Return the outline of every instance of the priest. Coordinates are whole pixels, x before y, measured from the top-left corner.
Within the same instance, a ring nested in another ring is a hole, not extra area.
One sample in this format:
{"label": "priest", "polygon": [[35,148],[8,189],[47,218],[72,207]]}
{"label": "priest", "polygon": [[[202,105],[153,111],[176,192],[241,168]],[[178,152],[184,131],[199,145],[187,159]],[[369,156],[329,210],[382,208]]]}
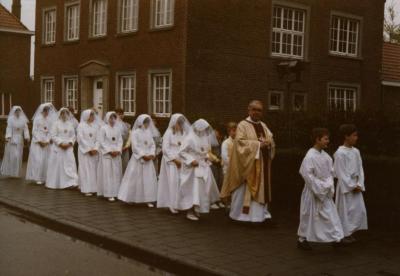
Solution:
{"label": "priest", "polygon": [[264,122],[261,121],[263,114],[263,104],[259,101],[251,101],[248,107],[248,112],[249,116],[238,124],[236,135],[233,146],[221,194],[221,198],[225,200],[231,198],[231,203],[230,218],[237,221],[252,222],[262,222],[272,217],[268,210],[268,205],[271,201],[272,197],[271,192],[271,165],[275,152],[275,145],[272,134]]}

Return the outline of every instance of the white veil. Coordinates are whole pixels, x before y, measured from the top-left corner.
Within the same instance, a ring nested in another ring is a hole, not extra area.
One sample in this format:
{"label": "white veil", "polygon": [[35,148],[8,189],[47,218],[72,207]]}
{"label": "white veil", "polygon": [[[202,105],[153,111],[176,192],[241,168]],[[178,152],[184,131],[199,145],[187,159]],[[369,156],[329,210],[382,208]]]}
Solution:
{"label": "white veil", "polygon": [[109,124],[109,120],[112,115],[114,114],[116,117],[117,119],[118,117],[115,111],[111,111],[107,112],[104,118],[105,125],[106,124],[108,125]]}
{"label": "white veil", "polygon": [[62,107],[57,113],[57,121],[63,121],[60,118],[60,117],[63,112],[67,112],[68,119],[67,120],[67,121],[72,122],[73,115],[71,113],[68,108],[64,107]]}
{"label": "white veil", "polygon": [[[29,121],[25,114],[20,106],[13,106],[10,111],[7,120],[7,124],[10,125],[14,125],[19,127],[23,127]],[[18,109],[20,112],[20,114],[18,118],[15,116],[15,113]]]}
{"label": "white veil", "polygon": [[153,121],[150,115],[146,114],[141,114],[135,121],[134,126],[133,124],[132,130],[135,130],[142,127],[144,123],[144,122],[147,118],[149,120],[149,124],[147,130],[150,131],[151,134],[153,138],[156,137],[160,136],[159,132],[155,126]]}
{"label": "white veil", "polygon": [[49,109],[47,118],[48,118],[50,122],[52,122],[57,119],[56,114],[57,116],[57,111],[52,103],[44,103],[40,105],[35,112],[32,118],[33,121],[36,121],[35,120],[43,117],[42,114],[43,110],[47,107]]}
{"label": "white veil", "polygon": [[165,133],[164,134],[164,139],[166,135],[166,134],[170,132],[173,132],[173,129],[177,123],[181,121],[182,123],[183,134],[185,135],[189,134],[191,130],[191,126],[190,123],[184,115],[179,113],[177,113],[172,115],[167,129]]}

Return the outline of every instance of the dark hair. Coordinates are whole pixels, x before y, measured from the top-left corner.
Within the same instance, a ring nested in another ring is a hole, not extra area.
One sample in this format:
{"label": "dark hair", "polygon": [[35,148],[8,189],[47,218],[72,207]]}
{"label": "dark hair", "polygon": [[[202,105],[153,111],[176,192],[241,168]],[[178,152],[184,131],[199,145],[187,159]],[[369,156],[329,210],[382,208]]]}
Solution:
{"label": "dark hair", "polygon": [[237,123],[232,121],[230,122],[228,122],[226,126],[226,128],[227,132],[228,132],[233,129],[236,129],[237,127]]}
{"label": "dark hair", "polygon": [[117,114],[124,114],[124,112],[123,108],[116,108],[115,111]]}
{"label": "dark hair", "polygon": [[315,143],[317,139],[320,139],[325,136],[329,136],[330,134],[329,130],[326,128],[314,128],[311,135],[312,143]]}
{"label": "dark hair", "polygon": [[353,124],[344,124],[340,126],[339,131],[340,137],[343,139],[345,139],[346,136],[349,136],[354,133],[358,131],[356,126]]}
{"label": "dark hair", "polygon": [[110,113],[109,119],[112,118],[117,119],[117,114],[116,113],[112,113],[111,115]]}

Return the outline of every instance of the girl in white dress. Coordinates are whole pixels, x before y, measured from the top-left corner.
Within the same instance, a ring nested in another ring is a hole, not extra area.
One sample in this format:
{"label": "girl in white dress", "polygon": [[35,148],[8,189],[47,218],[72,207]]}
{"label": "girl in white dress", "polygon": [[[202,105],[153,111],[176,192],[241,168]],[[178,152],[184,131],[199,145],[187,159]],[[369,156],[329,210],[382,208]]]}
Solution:
{"label": "girl in white dress", "polygon": [[120,187],[118,198],[122,201],[130,203],[147,203],[148,207],[154,207],[154,203],[157,198],[157,180],[156,173],[153,161],[155,157],[155,144],[153,139],[153,135],[155,128],[150,116],[146,114],[141,114],[136,120],[132,130],[131,140],[132,156],[129,162]]}
{"label": "girl in white dress", "polygon": [[120,130],[116,125],[117,115],[114,111],[106,113],[105,120],[106,124],[100,128],[98,139],[100,156],[97,171],[97,196],[103,196],[111,202],[115,201],[115,197],[117,197],[122,177],[122,166],[121,155],[123,142]]}
{"label": "girl in white dress", "polygon": [[28,125],[27,127],[28,120],[20,106],[13,106],[8,116],[7,122],[6,135],[6,142],[5,146],[3,159],[0,170],[0,174],[5,176],[16,177],[21,177],[21,170],[23,154],[24,138],[28,143],[30,139]]}
{"label": "girl in white dress", "polygon": [[203,119],[198,119],[192,126],[192,131],[185,138],[182,146],[180,150],[180,156],[183,160],[183,165],[181,169],[181,179],[179,195],[179,210],[187,210],[187,218],[191,220],[198,220],[200,216],[200,213],[209,213],[210,205],[220,200],[219,199],[219,191],[215,180],[211,170],[211,163],[209,160],[209,153],[211,149],[210,136],[213,130],[212,129],[208,122]]}
{"label": "girl in white dress", "polygon": [[179,155],[180,148],[183,142],[184,138],[188,135],[191,128],[189,122],[183,114],[175,114],[171,116],[168,128],[163,136],[162,149],[163,156],[161,162],[160,173],[158,183],[157,208],[168,208],[174,214],[178,213],[178,195],[180,183],[180,169],[182,165],[182,160]]}
{"label": "girl in white dress", "polygon": [[42,103],[38,108],[35,113],[33,117],[32,140],[30,147],[30,151],[28,159],[26,176],[26,180],[34,181],[37,184],[42,184],[45,182],[47,174],[48,160],[50,152],[51,142],[51,137],[50,132],[52,124],[56,118],[57,112],[52,103]]}
{"label": "girl in white dress", "polygon": [[78,180],[76,162],[73,149],[76,139],[75,131],[73,123],[71,119],[71,114],[68,108],[61,108],[58,114],[57,119],[52,126],[51,131],[51,138],[53,142],[49,159],[46,181],[46,187],[53,189],[63,189],[77,186]]}
{"label": "girl in white dress", "polygon": [[77,129],[78,154],[79,168],[79,183],[81,192],[87,196],[91,196],[92,194],[97,192],[97,170],[99,155],[98,156],[99,144],[97,138],[99,131],[99,126],[95,123],[96,119],[96,116],[93,110],[89,109],[82,112],[81,117],[80,123]]}

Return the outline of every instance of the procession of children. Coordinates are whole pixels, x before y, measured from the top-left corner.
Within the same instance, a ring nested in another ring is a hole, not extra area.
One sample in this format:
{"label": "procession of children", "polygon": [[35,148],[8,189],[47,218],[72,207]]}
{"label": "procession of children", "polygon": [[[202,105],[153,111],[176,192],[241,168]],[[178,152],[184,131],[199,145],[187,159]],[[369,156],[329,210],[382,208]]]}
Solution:
{"label": "procession of children", "polygon": [[[254,101],[249,105],[249,117],[238,124],[230,121],[226,126],[226,139],[205,120],[200,119],[191,124],[183,114],[173,114],[162,137],[154,119],[145,113],[137,117],[132,127],[124,121],[123,109],[107,112],[103,121],[94,108],[82,111],[79,123],[68,108],[61,108],[58,112],[51,103],[40,104],[33,117],[32,140],[28,128],[29,121],[20,106],[12,106],[7,122],[5,150],[0,172],[2,176],[21,177],[24,142],[30,142],[30,148],[25,179],[51,189],[77,188],[86,196],[98,195],[111,202],[119,200],[128,204],[145,204],[149,207],[167,208],[173,215],[184,211],[188,220],[198,221],[203,213],[209,213],[211,209],[228,208],[232,220],[251,222],[262,222],[271,218],[268,207],[270,196],[268,188],[270,177],[270,164],[275,154],[275,145],[272,134],[257,114],[262,108],[262,102]],[[312,145],[299,168],[305,184],[301,199],[297,247],[303,250],[311,250],[310,241],[342,245],[356,242],[353,234],[357,231],[367,229],[367,215],[363,197],[365,189],[362,161],[359,150],[355,147],[358,139],[358,131],[354,125],[344,124],[339,131],[343,142],[334,155],[334,161],[325,150],[329,144],[329,130],[322,128],[312,129]],[[243,131],[254,133],[254,141],[243,136]],[[260,177],[250,178],[250,169],[260,173]],[[232,185],[236,176],[238,180],[237,185]],[[77,154],[73,151],[76,144]],[[257,185],[250,184],[254,180]]]}

